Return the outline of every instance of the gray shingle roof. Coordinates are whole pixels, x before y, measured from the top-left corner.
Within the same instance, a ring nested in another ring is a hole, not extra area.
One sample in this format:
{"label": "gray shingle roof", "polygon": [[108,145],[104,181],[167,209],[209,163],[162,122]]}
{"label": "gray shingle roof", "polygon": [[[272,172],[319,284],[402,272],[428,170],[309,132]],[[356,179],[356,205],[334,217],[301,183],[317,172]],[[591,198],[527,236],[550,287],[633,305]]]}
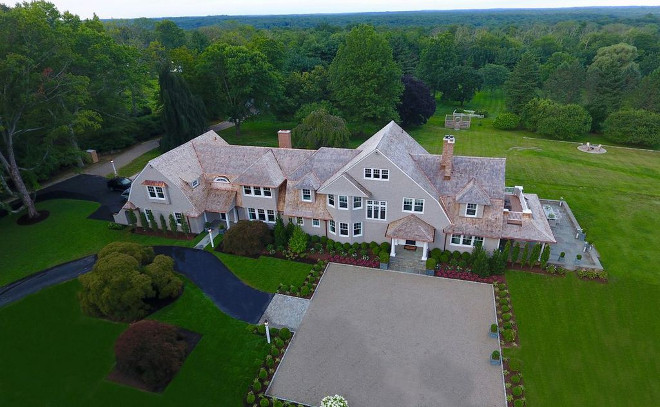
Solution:
{"label": "gray shingle roof", "polygon": [[386,231],[385,236],[389,238],[403,239],[427,242],[434,242],[435,228],[422,220],[415,215],[409,215],[405,217],[389,223]]}
{"label": "gray shingle roof", "polygon": [[550,243],[557,243],[547,220],[541,204],[537,195],[533,194],[524,193],[528,208],[532,211],[532,218],[522,217],[522,225],[510,224],[504,224],[502,232],[502,238]]}
{"label": "gray shingle roof", "polygon": [[456,198],[456,202],[465,204],[469,203],[485,205],[491,205],[490,198],[482,188],[476,183],[474,178],[468,182],[468,184],[457,194]]}
{"label": "gray shingle roof", "polygon": [[271,149],[269,149],[257,160],[252,163],[242,173],[231,182],[241,185],[249,185],[270,187],[275,188],[282,184],[286,178],[275,157]]}

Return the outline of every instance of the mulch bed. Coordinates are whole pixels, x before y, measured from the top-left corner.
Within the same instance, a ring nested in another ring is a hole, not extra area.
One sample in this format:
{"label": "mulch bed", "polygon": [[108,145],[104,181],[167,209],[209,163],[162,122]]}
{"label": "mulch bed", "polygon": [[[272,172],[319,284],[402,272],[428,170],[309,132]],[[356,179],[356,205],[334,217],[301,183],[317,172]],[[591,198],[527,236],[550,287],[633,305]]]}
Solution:
{"label": "mulch bed", "polygon": [[[137,378],[126,374],[118,370],[116,365],[106,378],[110,381],[135,388],[145,391],[157,393],[161,393],[165,390],[167,386],[176,375],[176,374],[166,383],[156,388],[149,386]],[[181,335],[187,344],[184,362],[197,345],[202,338],[202,334],[184,329],[179,327],[177,331],[179,335]]]}
{"label": "mulch bed", "polygon": [[34,218],[30,218],[27,213],[18,218],[16,223],[21,226],[32,225],[40,222],[48,218],[50,214],[51,213],[47,210],[42,210],[38,211],[38,216]]}

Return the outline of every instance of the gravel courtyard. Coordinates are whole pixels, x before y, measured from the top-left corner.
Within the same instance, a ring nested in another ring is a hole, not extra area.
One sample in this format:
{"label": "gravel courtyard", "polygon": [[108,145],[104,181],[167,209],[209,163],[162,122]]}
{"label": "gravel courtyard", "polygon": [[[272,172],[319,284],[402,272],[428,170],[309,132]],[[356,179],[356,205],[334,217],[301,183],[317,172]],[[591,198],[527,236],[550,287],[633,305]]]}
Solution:
{"label": "gravel courtyard", "polygon": [[269,395],[311,405],[318,405],[324,396],[338,394],[345,396],[351,407],[392,406],[402,407],[459,406],[505,406],[501,367],[489,365],[489,354],[498,347],[497,340],[488,336],[488,329],[495,319],[492,288],[488,285],[335,264],[331,264],[326,271],[300,326],[291,343],[268,391]]}

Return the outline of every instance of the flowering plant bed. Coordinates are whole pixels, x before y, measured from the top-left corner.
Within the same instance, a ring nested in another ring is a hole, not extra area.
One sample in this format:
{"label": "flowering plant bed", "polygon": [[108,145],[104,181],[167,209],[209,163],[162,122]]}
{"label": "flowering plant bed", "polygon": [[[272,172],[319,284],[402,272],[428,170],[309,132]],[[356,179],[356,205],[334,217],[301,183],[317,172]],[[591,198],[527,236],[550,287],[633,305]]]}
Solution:
{"label": "flowering plant bed", "polygon": [[587,269],[579,269],[575,271],[579,278],[583,280],[595,281],[603,283],[608,283],[608,275],[607,271],[603,270]]}
{"label": "flowering plant bed", "polygon": [[485,277],[481,277],[471,271],[465,270],[454,269],[450,267],[446,268],[437,270],[436,269],[435,276],[440,277],[454,279],[492,284],[498,282],[504,282],[504,276],[502,275],[491,276]]}

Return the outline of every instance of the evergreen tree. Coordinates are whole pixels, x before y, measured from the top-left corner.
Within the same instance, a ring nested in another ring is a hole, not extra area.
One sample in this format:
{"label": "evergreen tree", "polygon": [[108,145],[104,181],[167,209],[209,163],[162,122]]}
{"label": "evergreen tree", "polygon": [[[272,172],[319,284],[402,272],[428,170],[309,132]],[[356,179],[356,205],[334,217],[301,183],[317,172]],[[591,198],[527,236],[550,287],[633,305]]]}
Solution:
{"label": "evergreen tree", "polygon": [[403,91],[403,85],[401,81],[401,71],[393,59],[391,47],[385,39],[377,33],[372,26],[361,25],[352,29],[346,37],[345,43],[340,46],[336,56],[329,67],[329,87],[334,101],[351,123],[375,122],[381,124],[390,120],[399,119],[395,108]]}
{"label": "evergreen tree", "polygon": [[545,269],[549,260],[550,256],[550,246],[546,244],[542,252],[540,261],[541,265],[542,268]]}
{"label": "evergreen tree", "polygon": [[544,85],[544,92],[548,98],[560,103],[567,104],[578,104],[582,102],[586,72],[584,67],[577,59],[570,62],[565,62],[558,66],[549,76]]}
{"label": "evergreen tree", "polygon": [[421,50],[420,61],[417,70],[417,74],[419,78],[429,85],[434,96],[440,88],[445,75],[451,68],[457,64],[457,56],[454,43],[454,38],[451,33],[447,32],[430,39]]}
{"label": "evergreen tree", "polygon": [[512,249],[511,254],[511,263],[514,264],[518,261],[520,253],[521,248],[519,242],[516,242]]}
{"label": "evergreen tree", "polygon": [[529,255],[529,243],[525,242],[524,245],[522,252],[522,254],[520,259],[520,263],[521,267],[523,266],[527,263]]}
{"label": "evergreen tree", "polygon": [[332,115],[324,109],[320,109],[310,113],[301,123],[293,129],[292,133],[294,145],[299,148],[314,149],[318,149],[321,147],[343,147],[347,146],[349,140],[350,134],[345,121],[340,117]]}
{"label": "evergreen tree", "polygon": [[177,224],[175,216],[172,214],[169,215],[169,220],[170,230],[174,232],[175,236],[178,234],[178,224]]}
{"label": "evergreen tree", "polygon": [[488,256],[481,244],[477,244],[474,248],[471,255],[472,263],[472,272],[476,273],[481,277],[487,277],[490,273],[490,266]]}
{"label": "evergreen tree", "polygon": [[539,65],[535,56],[527,51],[516,64],[511,74],[505,84],[505,100],[507,108],[511,111],[517,114],[521,113],[524,107],[531,99],[535,97],[538,91],[539,79]]}
{"label": "evergreen tree", "polygon": [[148,220],[146,214],[142,211],[140,211],[140,225],[143,229],[144,230],[149,230],[150,228]]}
{"label": "evergreen tree", "polygon": [[276,248],[283,247],[287,245],[288,240],[287,235],[287,231],[282,219],[278,214],[274,228],[274,243]]}
{"label": "evergreen tree", "polygon": [[541,253],[541,246],[538,242],[532,247],[531,252],[528,260],[528,264],[530,268],[534,266],[537,262]]}
{"label": "evergreen tree", "polygon": [[132,210],[127,210],[126,213],[127,218],[130,226],[133,227],[135,227],[137,223],[137,217],[134,211]]}
{"label": "evergreen tree", "polygon": [[503,252],[502,251],[503,256],[502,256],[505,262],[508,262],[511,254],[511,240],[507,240],[504,247]]}
{"label": "evergreen tree", "polygon": [[158,225],[156,220],[153,214],[153,212],[151,212],[147,215],[149,224],[151,230],[156,231],[158,231]]}
{"label": "evergreen tree", "polygon": [[161,230],[165,235],[167,232],[168,228],[167,221],[164,215],[162,213],[160,216],[160,226]]}
{"label": "evergreen tree", "polygon": [[198,136],[204,132],[206,128],[206,122],[204,105],[200,99],[192,94],[186,82],[178,73],[172,72],[168,69],[164,69],[159,76],[160,94],[161,102],[163,107],[162,114],[162,118],[165,130],[165,133],[161,140],[161,150],[168,151]]}
{"label": "evergreen tree", "polygon": [[188,234],[190,231],[190,227],[185,216],[184,215],[181,221],[181,227],[182,231],[184,234]]}

